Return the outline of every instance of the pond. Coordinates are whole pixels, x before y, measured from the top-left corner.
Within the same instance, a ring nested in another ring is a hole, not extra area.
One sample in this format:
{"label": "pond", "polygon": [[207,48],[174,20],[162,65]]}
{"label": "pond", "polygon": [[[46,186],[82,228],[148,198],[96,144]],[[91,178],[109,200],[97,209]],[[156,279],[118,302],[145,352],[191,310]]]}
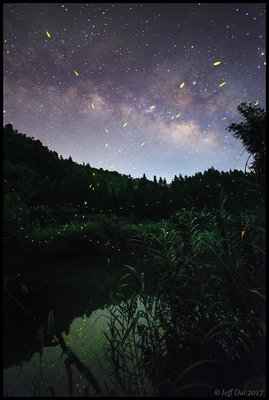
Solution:
{"label": "pond", "polygon": [[[65,362],[66,356],[62,354],[60,346],[52,345],[45,336],[42,358],[39,354],[38,325],[37,321],[47,326],[49,312],[53,311],[54,323],[61,333],[66,343],[78,357],[92,372],[96,379],[103,384],[105,380],[105,363],[104,359],[105,343],[105,337],[103,333],[107,330],[108,317],[106,308],[111,302],[110,295],[124,272],[125,264],[136,266],[137,262],[129,256],[112,260],[104,257],[85,257],[69,259],[31,260],[21,261],[18,268],[18,263],[14,262],[6,268],[5,276],[4,319],[4,357],[3,396],[51,396],[54,392],[56,396],[70,396]],[[93,389],[87,388],[88,383],[73,365],[72,372],[74,396],[83,396],[85,390],[89,390],[89,394],[94,394]]]}

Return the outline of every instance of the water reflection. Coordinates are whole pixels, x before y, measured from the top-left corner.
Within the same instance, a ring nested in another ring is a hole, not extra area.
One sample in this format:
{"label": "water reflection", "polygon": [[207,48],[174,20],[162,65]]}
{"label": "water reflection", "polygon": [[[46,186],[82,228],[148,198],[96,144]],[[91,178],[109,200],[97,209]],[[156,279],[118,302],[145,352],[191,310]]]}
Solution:
{"label": "water reflection", "polygon": [[[72,322],[77,316],[90,315],[96,309],[103,308],[105,304],[109,302],[109,296],[115,284],[121,275],[123,267],[123,261],[118,260],[108,265],[105,258],[86,258],[73,260],[54,260],[50,262],[34,262],[13,270],[9,273],[6,285],[9,293],[4,292],[4,367],[8,367],[30,359],[33,353],[38,350],[37,332],[38,326],[25,312],[19,304],[20,303],[46,327],[49,311],[53,310],[56,327],[59,331],[68,333]],[[29,294],[22,292],[20,282],[27,286]],[[49,344],[45,336],[45,345]]]}
{"label": "water reflection", "polygon": [[[37,319],[47,330],[48,313],[53,310],[56,328],[62,333],[66,343],[83,362],[104,382],[104,371],[101,371],[99,363],[103,356],[104,337],[101,333],[106,329],[106,312],[105,307],[110,301],[110,294],[122,275],[125,264],[129,259],[108,261],[102,257],[93,259],[85,258],[79,259],[40,261],[42,260],[26,260],[25,265],[9,267],[6,284],[9,291],[19,302],[18,304],[4,291],[4,396],[31,396],[36,389],[36,395],[50,395],[51,386],[57,395],[69,397],[67,375],[64,361],[66,357],[59,346],[51,346],[51,342],[45,335],[44,352],[40,361],[38,351],[39,346],[37,332],[38,326],[24,311],[19,305],[20,301]],[[74,396],[82,396],[87,382],[73,366]],[[21,291],[21,282],[26,285],[29,293]]]}
{"label": "water reflection", "polygon": [[[67,374],[64,362],[66,358],[62,353],[60,346],[54,347],[46,347],[41,358],[38,353],[34,353],[31,359],[20,366],[14,366],[4,370],[4,396],[21,396],[25,397],[34,395],[34,393],[38,396],[50,396],[53,392],[57,396],[69,396],[69,391]],[[107,330],[107,313],[105,309],[98,309],[92,313],[90,317],[83,316],[74,319],[70,326],[68,335],[62,334],[67,345],[71,347],[80,360],[87,365],[101,385],[105,379],[105,361],[104,357],[105,347],[105,337],[103,332]],[[83,396],[88,383],[84,377],[78,372],[75,366],[72,366],[74,396]],[[89,387],[89,394],[95,394],[93,390]]]}

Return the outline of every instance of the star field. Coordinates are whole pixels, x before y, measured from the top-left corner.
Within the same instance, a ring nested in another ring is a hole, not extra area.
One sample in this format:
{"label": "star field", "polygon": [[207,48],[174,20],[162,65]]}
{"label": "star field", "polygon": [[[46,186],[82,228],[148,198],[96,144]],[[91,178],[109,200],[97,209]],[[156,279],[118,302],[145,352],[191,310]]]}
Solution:
{"label": "star field", "polygon": [[5,3],[4,8],[4,123],[10,123],[21,132],[39,139],[47,146],[65,157],[71,156],[74,161],[88,163],[94,167],[112,170],[138,177],[145,173],[150,180],[154,175],[166,177],[169,182],[177,174],[188,175],[213,167],[220,170],[244,169],[247,156],[240,141],[234,139],[226,129],[230,123],[240,119],[236,107],[243,101],[258,101],[260,106],[265,107],[265,3],[101,3]]}

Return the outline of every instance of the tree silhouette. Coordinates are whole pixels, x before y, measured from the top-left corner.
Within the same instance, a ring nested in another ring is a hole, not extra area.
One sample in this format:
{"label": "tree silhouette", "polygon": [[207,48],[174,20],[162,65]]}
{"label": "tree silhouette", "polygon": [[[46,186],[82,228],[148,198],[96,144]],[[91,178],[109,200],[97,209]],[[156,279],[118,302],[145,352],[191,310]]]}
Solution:
{"label": "tree silhouette", "polygon": [[245,118],[241,123],[233,123],[228,127],[228,131],[232,131],[235,137],[240,139],[248,152],[253,156],[254,160],[251,166],[251,168],[257,176],[258,181],[263,191],[265,188],[265,177],[266,169],[265,171],[266,151],[265,128],[266,116],[266,112],[255,103],[251,102],[239,104],[238,109],[239,113]]}

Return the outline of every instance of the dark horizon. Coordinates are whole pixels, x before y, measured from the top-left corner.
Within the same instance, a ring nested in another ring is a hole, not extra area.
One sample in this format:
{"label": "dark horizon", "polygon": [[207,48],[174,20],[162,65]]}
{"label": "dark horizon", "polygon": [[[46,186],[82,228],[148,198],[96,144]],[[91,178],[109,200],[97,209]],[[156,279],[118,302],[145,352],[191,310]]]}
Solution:
{"label": "dark horizon", "polygon": [[[101,167],[96,167],[86,162],[77,162],[77,161],[73,159],[71,155],[65,157],[57,152],[58,156],[63,158],[65,160],[69,159],[71,157],[72,161],[76,163],[81,166],[89,164],[91,166],[90,167],[110,172],[116,172],[123,175],[127,176],[130,175],[132,179],[140,179],[145,173],[147,180],[153,181],[154,177],[149,177],[145,172],[143,173],[139,176],[134,176],[131,174],[126,174],[119,172],[121,171],[105,169]],[[244,169],[236,168],[232,168],[225,170],[219,170],[212,166],[202,171],[197,171],[190,175],[184,175],[179,172],[174,175],[171,179],[169,179],[165,176],[155,175],[157,179],[161,178],[166,180],[167,183],[170,184],[176,175],[178,178],[180,175],[184,177],[192,177],[196,175],[194,174],[200,173],[202,174],[212,168],[220,172],[239,171]],[[249,159],[245,169],[246,171],[247,172],[251,172],[247,165],[250,165],[253,160],[253,156],[252,155]],[[9,125],[9,123],[16,132],[17,129],[18,133],[20,133],[25,135],[30,138],[30,136],[23,132],[21,132],[9,122],[5,126]],[[32,138],[35,140],[39,140],[42,144],[44,146],[48,148],[48,150],[54,152],[55,150],[44,145],[44,143],[40,139],[33,137]]]}

